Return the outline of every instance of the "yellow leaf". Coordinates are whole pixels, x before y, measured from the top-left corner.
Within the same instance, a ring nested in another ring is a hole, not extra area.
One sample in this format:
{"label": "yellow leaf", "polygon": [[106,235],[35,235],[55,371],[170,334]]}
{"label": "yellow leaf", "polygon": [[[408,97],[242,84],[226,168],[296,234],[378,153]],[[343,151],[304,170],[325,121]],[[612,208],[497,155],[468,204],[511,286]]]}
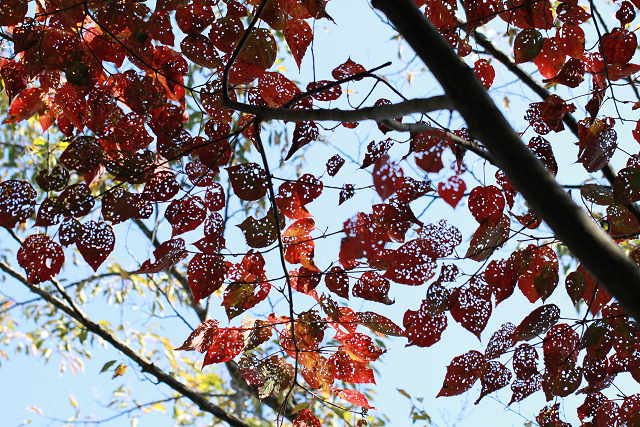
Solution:
{"label": "yellow leaf", "polygon": [[74,408],[77,408],[77,403],[76,399],[72,396],[70,394],[69,398],[70,402]]}
{"label": "yellow leaf", "polygon": [[123,364],[121,364],[116,367],[114,374],[112,378],[115,378],[124,375],[127,369],[127,365]]}
{"label": "yellow leaf", "polygon": [[35,406],[31,406],[26,408],[28,410],[39,414],[42,415],[43,413],[41,409]]}

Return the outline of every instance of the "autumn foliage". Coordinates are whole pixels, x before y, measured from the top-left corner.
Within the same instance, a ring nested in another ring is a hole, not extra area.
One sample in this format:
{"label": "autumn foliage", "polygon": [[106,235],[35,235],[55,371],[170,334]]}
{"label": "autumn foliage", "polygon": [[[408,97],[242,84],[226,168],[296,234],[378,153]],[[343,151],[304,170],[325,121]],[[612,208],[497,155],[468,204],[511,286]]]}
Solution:
{"label": "autumn foliage", "polygon": [[[263,141],[265,117],[287,120],[291,139],[281,158],[288,163],[321,137],[325,120],[350,130],[364,122],[319,115],[347,96],[345,89],[379,76],[350,59],[335,62],[331,75],[319,75],[317,81],[299,82],[273,64],[287,48],[298,68],[309,57],[314,20],[333,21],[322,0],[158,0],[153,11],[143,1],[3,0],[0,9],[3,44],[0,73],[9,105],[3,124],[14,125],[27,120],[62,140],[49,164],[0,183],[0,225],[10,230],[31,225],[16,258],[31,285],[56,279],[74,247],[93,270],[98,271],[115,252],[115,224],[147,220],[159,212],[171,227],[170,235],[134,273],[151,275],[186,265],[191,305],[219,295],[228,319],[205,319],[176,350],[200,352],[205,366],[235,360],[246,383],[257,386],[262,399],[300,386],[322,400],[332,395],[345,407],[375,409],[355,385],[376,383],[372,365],[384,352],[371,337],[403,337],[409,346],[430,347],[442,339],[453,321],[471,333],[469,347],[484,343],[484,351],[472,350],[451,360],[439,396],[455,396],[480,386],[476,404],[486,395],[507,387],[513,391],[509,406],[539,391],[549,402],[536,419],[540,426],[561,426],[558,398],[583,394],[585,403],[574,409],[584,426],[636,426],[640,421],[640,393],[617,398],[606,393],[625,371],[640,383],[640,334],[635,323],[582,265],[563,273],[555,239],[534,238],[506,253],[498,250],[524,230],[527,236],[545,227],[534,211],[522,209],[517,191],[497,168],[479,184],[467,173],[483,150],[464,127],[454,130],[427,120],[408,134],[394,133],[390,127],[416,121],[393,115],[397,100],[371,100],[372,111],[390,111],[364,152],[359,167],[369,171],[377,202],[368,209],[357,209],[341,226],[336,252],[316,261],[316,240],[327,237],[313,219],[328,213],[312,203],[328,190],[322,180],[339,176],[347,160],[337,152],[326,160],[326,174],[303,173],[294,179],[276,181]],[[604,169],[622,144],[617,130],[626,119],[599,114],[613,89],[640,70],[634,62],[637,42],[632,26],[640,3],[625,0],[616,2],[618,27],[604,31],[600,25],[593,44],[594,9],[577,1],[414,1],[489,91],[496,77],[497,62],[487,54],[478,55],[474,33],[487,24],[509,28],[514,62],[536,72],[556,93],[527,105],[522,136],[532,152],[555,177],[559,167],[547,135],[565,131],[565,119],[577,113],[577,161],[590,174]],[[587,183],[578,189],[582,201],[637,263],[640,259],[636,239],[640,226],[630,204],[640,200],[640,155],[633,155],[611,184]],[[423,286],[425,297],[397,323],[375,311],[355,311],[347,305],[351,297],[391,306],[394,286]],[[410,206],[427,198],[440,198],[450,207],[469,211],[476,231],[465,237],[451,220],[424,223]],[[517,291],[531,303],[518,318],[494,331],[485,329],[498,304],[508,305]],[[249,207],[238,227],[245,238],[243,254],[231,254],[225,239],[229,203]],[[289,310],[255,319],[245,314],[275,294],[286,298]],[[554,293],[565,292],[581,314],[577,321],[546,300]],[[346,182],[336,190],[336,204],[342,205],[363,189]],[[293,423],[296,427],[321,425],[312,411],[302,408]],[[279,252],[279,274],[265,264],[265,252]],[[280,349],[260,358],[252,350],[273,342]],[[299,313],[293,303],[302,297],[314,302],[313,308]],[[194,84],[190,71],[205,70],[209,80]],[[201,132],[189,126],[196,105]],[[640,124],[626,139],[640,140]],[[569,87],[579,96],[562,98]],[[406,141],[402,158],[394,149]]]}

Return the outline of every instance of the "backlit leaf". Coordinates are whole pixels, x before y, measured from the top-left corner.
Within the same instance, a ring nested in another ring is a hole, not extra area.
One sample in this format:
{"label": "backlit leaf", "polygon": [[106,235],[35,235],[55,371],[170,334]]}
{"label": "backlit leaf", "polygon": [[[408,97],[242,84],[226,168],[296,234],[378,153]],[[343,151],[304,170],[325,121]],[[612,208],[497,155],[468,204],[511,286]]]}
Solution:
{"label": "backlit leaf", "polygon": [[267,191],[267,177],[265,172],[257,163],[243,163],[230,167],[226,168],[235,194],[243,200],[249,201],[258,200],[264,197]]}
{"label": "backlit leaf", "polygon": [[90,220],[82,225],[82,233],[76,242],[76,247],[87,263],[96,271],[100,266],[108,257],[113,250],[115,245],[115,235],[111,226],[104,222],[97,222]]}
{"label": "backlit leaf", "polygon": [[17,256],[17,260],[20,266],[25,269],[28,281],[33,284],[37,284],[51,279],[59,273],[64,263],[64,253],[61,247],[48,236],[44,234],[36,234],[26,238],[18,252]]}
{"label": "backlit leaf", "polygon": [[472,350],[462,355],[454,358],[447,368],[447,373],[441,389],[436,397],[445,396],[453,396],[461,394],[469,390],[473,385],[483,374],[487,368],[487,361],[482,353]]}
{"label": "backlit leaf", "polygon": [[5,227],[10,229],[24,222],[35,213],[36,196],[36,192],[33,188],[27,181],[13,180],[0,182],[0,226]]}
{"label": "backlit leaf", "polygon": [[155,261],[151,263],[151,259],[145,261],[137,272],[139,274],[150,274],[164,271],[175,265],[183,259],[187,257],[188,254],[186,250],[184,240],[180,238],[172,239],[161,244],[158,248],[154,250],[154,255]]}

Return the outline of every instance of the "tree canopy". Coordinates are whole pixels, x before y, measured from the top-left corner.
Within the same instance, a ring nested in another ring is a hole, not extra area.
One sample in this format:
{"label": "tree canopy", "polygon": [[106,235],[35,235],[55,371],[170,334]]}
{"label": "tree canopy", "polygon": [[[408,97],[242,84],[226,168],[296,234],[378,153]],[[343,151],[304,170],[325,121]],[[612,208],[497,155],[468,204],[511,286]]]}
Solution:
{"label": "tree canopy", "polygon": [[[126,415],[133,421],[151,411],[171,412],[176,425],[220,422],[235,427],[292,423],[296,426],[385,424],[375,411],[376,370],[391,338],[423,349],[425,357],[456,323],[464,330],[455,336],[469,348],[449,362],[437,398],[473,393],[476,404],[496,391],[509,394],[508,408],[539,392],[548,403],[525,417],[540,426],[640,426],[640,240],[640,152],[639,93],[635,86],[637,38],[633,27],[640,2],[478,0],[375,0],[361,5],[377,12],[380,27],[392,29],[398,41],[398,59],[372,57],[376,64],[333,56],[317,64],[319,29],[357,25],[333,20],[343,3],[320,0],[33,0],[4,0],[0,6],[0,77],[6,106],[1,136],[0,226],[4,227],[0,268],[6,283],[0,296],[0,339],[9,348],[80,370],[100,343],[120,352],[101,368],[117,379],[131,371],[165,390],[160,398],[141,402],[135,391],[120,385],[105,405],[116,412],[110,418],[81,414],[49,419],[62,424],[99,424]],[[431,423],[428,411],[412,403],[411,420]],[[399,301],[405,287],[420,298]],[[489,322],[502,312],[507,321],[496,327]],[[391,310],[396,305],[409,306],[397,317]],[[344,138],[357,139],[357,147],[345,147]]]}

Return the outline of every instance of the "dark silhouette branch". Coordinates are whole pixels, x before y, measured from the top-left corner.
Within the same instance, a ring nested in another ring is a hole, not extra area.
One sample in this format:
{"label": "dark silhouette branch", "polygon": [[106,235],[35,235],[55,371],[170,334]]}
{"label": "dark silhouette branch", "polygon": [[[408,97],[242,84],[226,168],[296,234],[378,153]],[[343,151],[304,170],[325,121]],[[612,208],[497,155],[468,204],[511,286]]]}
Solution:
{"label": "dark silhouette branch", "polygon": [[556,235],[633,318],[640,321],[640,268],[624,254],[613,240],[577,206],[540,162],[524,144],[497,107],[471,69],[461,61],[449,44],[418,9],[412,0],[372,0],[372,5],[383,12],[431,71],[469,127],[470,134],[487,148],[513,185],[531,205],[536,214],[543,219]]}
{"label": "dark silhouette branch", "polygon": [[[481,33],[474,31],[474,37],[477,43],[484,48],[486,53],[490,55],[501,63],[535,93],[543,99],[547,99],[551,94],[548,90],[519,65],[515,63],[514,59],[503,51]],[[578,122],[572,114],[567,114],[563,117],[563,121],[574,135],[579,139],[579,127]],[[604,178],[613,186],[617,175],[615,170],[610,163],[607,163],[602,170]],[[634,216],[640,223],[640,208],[635,202],[623,205],[634,215]],[[459,20],[463,29],[469,27]],[[635,86],[632,84],[636,92]]]}

